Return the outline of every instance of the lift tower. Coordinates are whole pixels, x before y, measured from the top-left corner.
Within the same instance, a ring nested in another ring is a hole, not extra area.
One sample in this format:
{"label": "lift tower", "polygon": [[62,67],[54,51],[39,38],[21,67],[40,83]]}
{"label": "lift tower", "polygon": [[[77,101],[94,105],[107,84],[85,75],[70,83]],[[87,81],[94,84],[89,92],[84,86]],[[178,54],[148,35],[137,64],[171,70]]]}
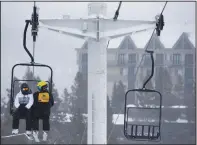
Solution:
{"label": "lift tower", "polygon": [[75,37],[87,40],[88,44],[88,144],[107,144],[107,49],[108,41],[111,39],[133,34],[134,33],[141,32],[145,31],[149,29],[154,29],[156,24],[156,20],[152,21],[136,20],[118,20],[114,21],[111,17],[109,20],[106,16],[107,7],[106,3],[100,2],[92,2],[88,4],[88,17],[80,19],[70,19],[69,17],[65,17],[62,19],[41,19],[40,22],[44,28],[61,33]]}

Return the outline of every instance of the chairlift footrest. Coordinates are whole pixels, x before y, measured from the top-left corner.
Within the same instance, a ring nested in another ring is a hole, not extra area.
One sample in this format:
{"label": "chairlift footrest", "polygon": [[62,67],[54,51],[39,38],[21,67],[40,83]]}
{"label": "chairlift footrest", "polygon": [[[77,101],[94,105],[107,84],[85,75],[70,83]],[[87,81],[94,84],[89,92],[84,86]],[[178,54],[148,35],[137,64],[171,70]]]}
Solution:
{"label": "chairlift footrest", "polygon": [[135,140],[135,139],[139,140],[137,139],[142,140],[156,140],[158,139],[160,135],[160,131],[159,126],[153,125],[132,125],[130,124],[129,126],[131,130],[130,129],[130,133],[127,132],[127,138]]}

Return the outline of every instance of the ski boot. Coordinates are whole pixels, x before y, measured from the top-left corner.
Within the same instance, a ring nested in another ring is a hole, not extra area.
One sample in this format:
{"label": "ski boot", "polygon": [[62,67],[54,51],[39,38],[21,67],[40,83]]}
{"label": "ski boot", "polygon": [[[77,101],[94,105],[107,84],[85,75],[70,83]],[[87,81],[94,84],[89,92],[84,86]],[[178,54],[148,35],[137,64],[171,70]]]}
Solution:
{"label": "ski boot", "polygon": [[39,138],[38,137],[38,131],[33,131],[33,135],[35,142],[40,142]]}
{"label": "ski boot", "polygon": [[17,129],[13,129],[12,132],[13,135],[18,134],[19,130]]}
{"label": "ski boot", "polygon": [[47,142],[45,141],[47,141],[48,133],[45,131],[43,131],[43,141]]}

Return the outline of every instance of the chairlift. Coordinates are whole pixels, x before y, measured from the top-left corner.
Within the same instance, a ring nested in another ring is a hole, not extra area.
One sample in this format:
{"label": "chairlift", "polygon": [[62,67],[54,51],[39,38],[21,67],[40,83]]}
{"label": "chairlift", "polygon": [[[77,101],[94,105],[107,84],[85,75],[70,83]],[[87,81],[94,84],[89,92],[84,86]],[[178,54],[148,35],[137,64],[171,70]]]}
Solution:
{"label": "chairlift", "polygon": [[[151,55],[152,65],[152,71],[150,76],[147,80],[143,85],[143,88],[128,90],[125,95],[124,117],[124,135],[127,139],[131,140],[142,141],[160,141],[161,139],[161,127],[162,101],[162,96],[160,92],[156,90],[146,88],[146,85],[153,76],[154,72],[154,64],[153,51],[145,51]],[[138,105],[133,105],[129,106],[128,103],[128,96],[129,92],[133,92],[133,93],[131,96],[133,100],[135,99],[133,94],[137,93],[139,94],[141,93],[145,94],[145,96],[146,98],[148,93],[152,93],[156,94],[154,95],[158,101],[159,102],[156,107],[150,107]],[[157,122],[152,123],[146,122],[134,121],[138,123],[135,123],[129,122],[129,112],[136,110],[134,111],[144,112],[142,113],[149,111],[147,112],[156,111],[158,114],[159,115],[152,113],[157,116]]]}
{"label": "chairlift", "polygon": [[[48,82],[49,88],[49,93],[52,93],[53,74],[53,72],[52,68],[48,65],[37,63],[34,62],[34,58],[27,48],[26,45],[26,35],[29,23],[30,24],[32,25],[32,31],[33,41],[35,44],[36,38],[36,37],[38,30],[38,24],[39,26],[38,19],[37,8],[34,3],[32,18],[31,20],[27,20],[25,21],[26,23],[24,31],[23,40],[23,45],[25,50],[31,59],[31,62],[29,63],[20,63],[16,64],[12,67],[11,78],[11,87],[10,104],[10,114],[13,115],[14,103],[14,85],[16,81],[33,82],[38,82],[41,80],[35,80],[37,79],[31,80],[26,79],[18,80],[14,80],[14,71],[17,66],[23,66],[28,67],[26,66],[39,67],[48,68],[50,71],[50,80],[45,82]],[[25,116],[21,116],[21,119],[25,118],[23,117]]]}

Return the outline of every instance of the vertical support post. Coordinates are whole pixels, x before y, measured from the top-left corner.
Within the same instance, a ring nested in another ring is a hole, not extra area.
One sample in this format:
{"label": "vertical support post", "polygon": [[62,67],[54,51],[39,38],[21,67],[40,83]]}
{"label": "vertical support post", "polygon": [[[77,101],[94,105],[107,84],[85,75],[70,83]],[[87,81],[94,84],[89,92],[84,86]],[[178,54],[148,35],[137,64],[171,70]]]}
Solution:
{"label": "vertical support post", "polygon": [[107,39],[101,39],[98,41],[94,39],[89,38],[88,43],[88,137],[88,144],[106,144],[107,142],[107,43],[108,43]]}

